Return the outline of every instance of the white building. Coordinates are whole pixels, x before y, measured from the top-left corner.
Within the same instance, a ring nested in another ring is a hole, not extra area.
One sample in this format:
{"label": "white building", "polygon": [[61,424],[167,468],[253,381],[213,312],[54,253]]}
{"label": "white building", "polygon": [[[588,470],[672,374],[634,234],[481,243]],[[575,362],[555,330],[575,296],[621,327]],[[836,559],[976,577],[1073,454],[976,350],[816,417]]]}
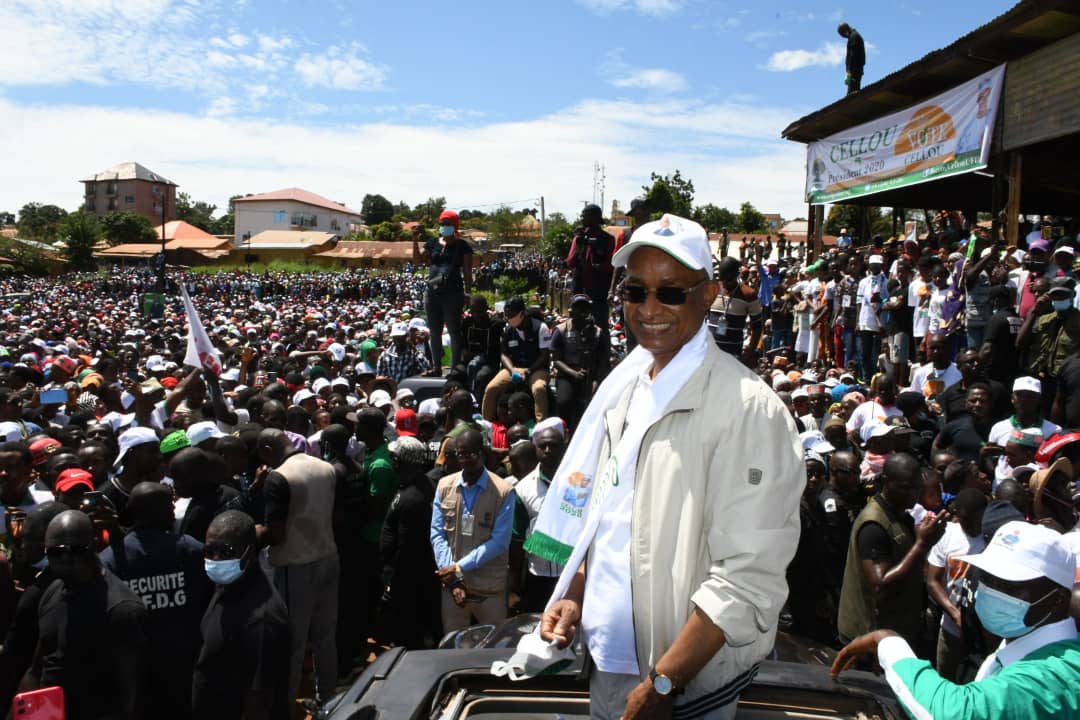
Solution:
{"label": "white building", "polygon": [[311,192],[298,188],[289,188],[266,193],[234,199],[235,217],[235,244],[241,248],[245,241],[264,231],[271,230],[279,231],[287,230],[328,232],[339,236],[346,236],[354,226],[362,222],[361,213]]}

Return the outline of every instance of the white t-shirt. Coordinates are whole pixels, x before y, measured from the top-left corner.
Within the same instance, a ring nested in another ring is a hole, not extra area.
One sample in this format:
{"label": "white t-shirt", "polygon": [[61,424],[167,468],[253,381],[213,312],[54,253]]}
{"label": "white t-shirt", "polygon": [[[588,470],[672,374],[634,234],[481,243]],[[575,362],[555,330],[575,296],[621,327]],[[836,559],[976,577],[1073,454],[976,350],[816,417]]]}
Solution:
{"label": "white t-shirt", "polygon": [[[551,483],[540,480],[540,470],[539,465],[520,480],[513,483],[518,498],[524,507],[529,517],[529,523],[526,538],[532,534],[539,514]],[[528,561],[528,570],[531,575],[542,577],[558,577],[561,573],[562,567],[530,553],[527,557]]]}
{"label": "white t-shirt", "polygon": [[858,406],[852,413],[846,424],[846,428],[849,432],[858,430],[866,423],[875,419],[883,422],[891,417],[902,416],[903,412],[894,406],[885,406],[875,400],[870,400]]}
{"label": "white t-shirt", "polygon": [[[959,607],[962,594],[967,590],[964,586],[969,568],[969,564],[956,560],[960,556],[982,552],[985,547],[985,541],[981,535],[969,536],[964,532],[959,522],[949,522],[942,537],[933,547],[927,555],[927,562],[933,566],[946,569],[946,580],[945,589],[952,602]],[[942,613],[941,628],[954,637],[960,636],[960,629],[947,613]]]}
{"label": "white t-shirt", "polygon": [[914,309],[913,328],[913,336],[918,339],[926,336],[929,325],[929,309],[928,304],[923,304],[922,300],[930,290],[927,284],[920,279],[917,275],[908,286],[908,306]]}
{"label": "white t-shirt", "polygon": [[[1012,419],[1008,418],[993,424],[987,438],[990,443],[1004,447],[1008,441],[1013,429]],[[1003,453],[999,458],[995,471],[995,476],[992,489],[996,491],[998,485],[1002,480],[1013,478],[1013,469],[1009,464],[1006,457]],[[1040,429],[1045,439],[1062,430],[1059,426],[1047,420],[1043,420]]]}
{"label": "white t-shirt", "polygon": [[953,363],[943,370],[937,370],[932,363],[926,363],[918,368],[913,374],[910,390],[927,394],[927,382],[932,379],[943,383],[939,393],[962,380],[962,375]]}
{"label": "white t-shirt", "polygon": [[[637,675],[640,671],[637,660],[632,600],[630,549],[634,477],[619,476],[618,483],[629,484],[628,491],[622,493],[619,501],[612,504],[599,522],[589,557],[581,626],[591,655],[598,669],[604,672]],[[639,394],[649,392],[650,381],[645,373],[638,378],[629,407],[637,406]],[[616,472],[618,466],[636,465],[636,458],[611,459],[606,470]],[[643,421],[643,414],[629,412],[624,434],[630,433],[633,423]]]}

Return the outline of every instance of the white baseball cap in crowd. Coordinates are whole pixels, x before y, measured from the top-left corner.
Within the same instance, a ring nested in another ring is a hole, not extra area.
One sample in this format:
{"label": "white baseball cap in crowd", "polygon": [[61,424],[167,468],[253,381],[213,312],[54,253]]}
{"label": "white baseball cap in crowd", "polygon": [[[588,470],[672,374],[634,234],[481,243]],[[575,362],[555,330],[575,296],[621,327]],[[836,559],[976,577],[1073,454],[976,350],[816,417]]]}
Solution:
{"label": "white baseball cap in crowd", "polygon": [[875,264],[882,265],[884,262],[883,256],[879,255],[871,255],[868,260],[868,264]]}
{"label": "white baseball cap in crowd", "polygon": [[311,387],[312,392],[319,395],[324,388],[329,388],[331,384],[327,378],[323,377],[320,377],[312,382]]}
{"label": "white baseball cap in crowd", "polygon": [[883,437],[893,431],[894,427],[877,420],[873,420],[864,424],[860,429],[860,438],[864,443],[873,438]]}
{"label": "white baseball cap in crowd", "polygon": [[346,349],[342,344],[334,342],[330,344],[327,348],[333,358],[337,362],[341,362],[345,359]]}
{"label": "white baseball cap in crowd", "polygon": [[307,388],[303,388],[294,393],[292,399],[293,405],[299,405],[306,400],[317,397],[315,393],[311,390]]}
{"label": "white baseball cap in crowd", "polygon": [[151,428],[135,426],[124,432],[118,437],[119,449],[119,453],[114,462],[114,467],[121,467],[124,458],[126,454],[131,448],[150,443],[157,445],[160,441],[155,431]]}
{"label": "white baseball cap in crowd", "polygon": [[6,442],[18,441],[22,439],[23,426],[18,423],[10,421],[0,422],[0,439]]}
{"label": "white baseball cap in crowd", "polygon": [[1059,246],[1055,249],[1053,254],[1066,254],[1071,256],[1075,256],[1075,252],[1074,248],[1069,245],[1063,245],[1065,244]]}
{"label": "white baseball cap in crowd", "polygon": [[1012,392],[1017,392],[1026,391],[1041,395],[1042,388],[1041,381],[1033,377],[1027,376],[1023,376],[1015,379],[1012,388]]}
{"label": "white baseball cap in crowd", "polygon": [[635,230],[630,240],[612,257],[612,265],[616,267],[626,267],[631,255],[637,250],[643,247],[654,247],[670,255],[685,266],[693,270],[705,270],[709,279],[713,279],[713,264],[707,234],[703,227],[694,221],[666,213],[661,219],[644,224]]}
{"label": "white baseball cap in crowd", "polygon": [[390,337],[400,337],[407,336],[408,332],[408,327],[406,323],[397,322],[391,326]]}
{"label": "white baseball cap in crowd", "polygon": [[240,376],[240,372],[239,368],[230,368],[221,373],[220,380],[228,382],[239,382]]}
{"label": "white baseball cap in crowd", "polygon": [[165,372],[165,363],[164,358],[160,355],[150,355],[146,361],[146,369],[150,372]]}
{"label": "white baseball cap in crowd", "polygon": [[1011,582],[1020,582],[1045,577],[1068,589],[1073,589],[1077,568],[1075,555],[1063,541],[1060,533],[1043,526],[1020,521],[1013,521],[1000,526],[982,553],[962,556],[957,559],[1003,580]]}
{"label": "white baseball cap in crowd", "polygon": [[803,386],[794,390],[791,394],[791,399],[807,398],[808,400],[809,396],[807,391]]}
{"label": "white baseball cap in crowd", "polygon": [[388,405],[392,405],[392,400],[388,392],[380,389],[381,390],[375,390],[369,397],[369,404],[373,407],[378,408],[382,408]]}
{"label": "white baseball cap in crowd", "polygon": [[202,421],[193,424],[187,428],[186,433],[190,446],[197,447],[202,443],[210,439],[214,439],[224,437],[224,433],[219,429],[214,421]]}
{"label": "white baseball cap in crowd", "polygon": [[398,390],[395,396],[395,400],[399,402],[404,399],[412,397],[416,397],[414,393],[411,389],[403,388]]}
{"label": "white baseball cap in crowd", "polygon": [[415,317],[409,321],[407,328],[411,330],[428,330],[428,326],[426,322],[423,318]]}

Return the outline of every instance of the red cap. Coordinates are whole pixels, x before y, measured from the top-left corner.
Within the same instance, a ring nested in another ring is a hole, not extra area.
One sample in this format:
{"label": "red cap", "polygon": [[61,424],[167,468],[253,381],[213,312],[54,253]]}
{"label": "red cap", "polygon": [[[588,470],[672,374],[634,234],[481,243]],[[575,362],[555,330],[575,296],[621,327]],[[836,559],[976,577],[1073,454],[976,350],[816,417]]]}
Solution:
{"label": "red cap", "polygon": [[74,375],[77,370],[77,361],[66,355],[60,355],[53,360],[53,366],[58,367],[63,370],[69,375]]}
{"label": "red cap", "polygon": [[1080,441],[1080,432],[1067,432],[1053,435],[1044,442],[1037,451],[1035,459],[1038,463],[1048,465],[1056,454],[1064,448],[1074,442]]}
{"label": "red cap", "polygon": [[395,425],[399,435],[411,437],[416,435],[418,431],[418,420],[416,412],[411,409],[402,409],[397,411],[395,418]]}
{"label": "red cap", "polygon": [[58,477],[55,484],[55,490],[58,492],[65,492],[69,491],[75,487],[81,485],[85,486],[89,490],[94,490],[93,479],[93,475],[89,472],[80,468],[70,468],[61,472]]}
{"label": "red cap", "polygon": [[52,438],[43,438],[33,442],[29,447],[32,457],[32,465],[37,466],[46,462],[50,456],[56,453],[58,449],[62,446],[60,442]]}
{"label": "red cap", "polygon": [[176,377],[169,376],[162,379],[160,383],[164,388],[169,389],[173,389],[177,386],[179,381]]}
{"label": "red cap", "polygon": [[458,213],[451,210],[444,210],[439,216],[440,223],[444,220],[450,220],[456,229],[459,227],[460,221]]}

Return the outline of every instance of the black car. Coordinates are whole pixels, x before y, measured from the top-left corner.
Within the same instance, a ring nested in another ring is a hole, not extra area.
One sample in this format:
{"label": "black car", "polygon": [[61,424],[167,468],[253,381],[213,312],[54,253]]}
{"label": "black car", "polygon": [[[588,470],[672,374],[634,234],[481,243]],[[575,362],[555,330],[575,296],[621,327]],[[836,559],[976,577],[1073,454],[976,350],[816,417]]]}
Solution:
{"label": "black car", "polygon": [[[507,629],[480,626],[448,637],[443,644],[454,649],[412,651],[394,648],[380,656],[346,691],[329,702],[319,715],[322,720],[587,720],[589,716],[588,676],[583,656],[562,674],[516,682],[490,675],[492,662],[509,659],[520,633],[528,628],[519,621]],[[905,717],[884,680],[869,673],[846,671],[839,682],[831,679],[828,667],[832,655],[781,634],[772,658],[762,662],[753,684],[741,694],[736,718],[755,720],[778,718],[808,720],[822,719],[899,720]]]}

